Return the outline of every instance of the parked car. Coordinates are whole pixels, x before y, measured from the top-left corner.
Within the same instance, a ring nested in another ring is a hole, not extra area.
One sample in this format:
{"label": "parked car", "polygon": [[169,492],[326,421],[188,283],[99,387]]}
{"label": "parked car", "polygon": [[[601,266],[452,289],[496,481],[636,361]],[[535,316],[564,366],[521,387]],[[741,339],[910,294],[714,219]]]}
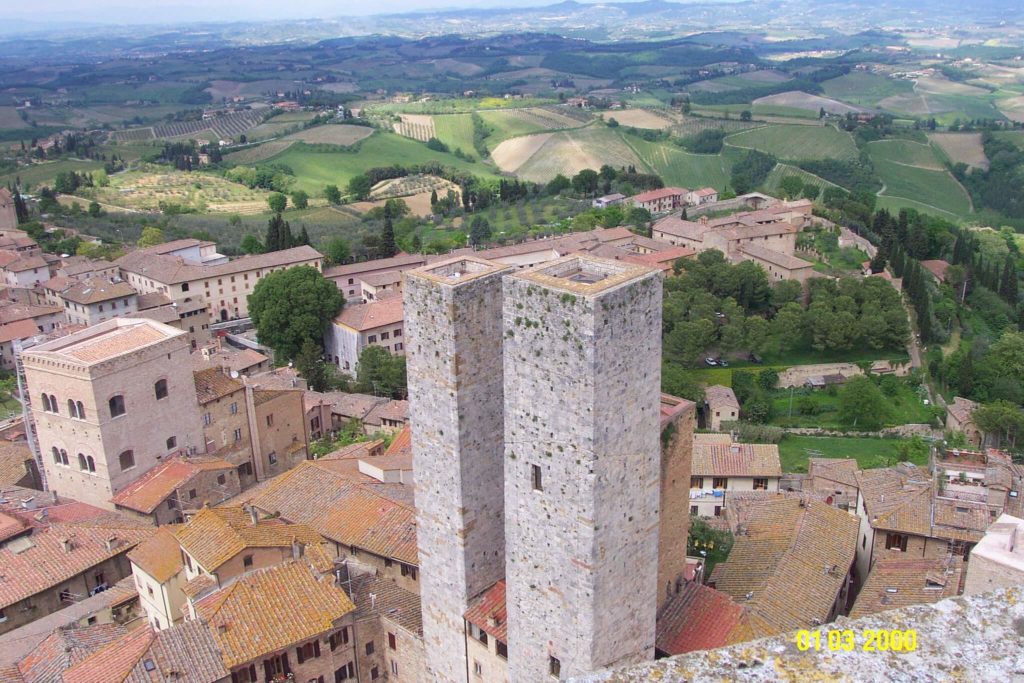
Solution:
{"label": "parked car", "polygon": [[750,353],[748,357],[750,362],[757,364],[762,364],[763,360],[760,356],[754,353]]}
{"label": "parked car", "polygon": [[704,361],[707,366],[712,367],[716,367],[719,363],[714,359],[710,357],[709,357],[704,359]]}
{"label": "parked car", "polygon": [[729,365],[728,361],[721,358],[717,360],[718,364],[722,367],[728,367]]}

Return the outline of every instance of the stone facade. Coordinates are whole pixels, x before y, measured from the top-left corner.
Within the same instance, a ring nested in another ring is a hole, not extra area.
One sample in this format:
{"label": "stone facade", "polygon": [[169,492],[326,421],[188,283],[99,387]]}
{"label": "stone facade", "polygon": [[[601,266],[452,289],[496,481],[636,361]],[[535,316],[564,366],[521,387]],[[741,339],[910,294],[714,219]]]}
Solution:
{"label": "stone facade", "polygon": [[[469,257],[447,260],[406,274],[404,293],[407,311],[406,326],[412,343],[407,350],[409,394],[416,398],[409,404],[415,471],[431,473],[416,480],[417,534],[422,581],[422,608],[427,680],[450,682],[465,680],[463,616],[470,599],[501,579],[505,570],[503,484],[502,276],[511,269]],[[400,676],[406,667],[396,661]]]}
{"label": "stone facade", "polygon": [[685,574],[687,542],[690,520],[687,505],[693,453],[693,436],[696,418],[696,406],[693,402],[662,395],[662,414],[659,529],[658,574],[659,606],[673,594]]}
{"label": "stone facade", "polygon": [[[165,455],[194,448],[201,452],[204,446],[194,385],[190,368],[188,336],[170,327],[147,320],[116,319],[32,348],[23,354],[27,382],[49,489],[68,497],[100,507],[113,509],[109,498],[155,466]],[[51,402],[48,411],[44,393]]]}
{"label": "stone facade", "polygon": [[653,657],[658,589],[658,519],[660,464],[660,373],[662,289],[658,270],[586,256],[569,256],[504,278],[506,568],[510,681],[536,681],[573,676],[604,667],[634,663]]}

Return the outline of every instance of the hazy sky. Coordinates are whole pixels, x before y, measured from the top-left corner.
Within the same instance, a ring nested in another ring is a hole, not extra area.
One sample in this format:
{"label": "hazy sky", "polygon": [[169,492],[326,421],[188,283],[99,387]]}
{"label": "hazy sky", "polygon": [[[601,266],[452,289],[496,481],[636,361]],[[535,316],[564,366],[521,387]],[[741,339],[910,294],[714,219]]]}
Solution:
{"label": "hazy sky", "polygon": [[333,0],[142,0],[131,2],[120,0],[36,0],[29,2],[9,0],[0,11],[0,17],[40,22],[149,23],[197,21],[246,21],[276,19],[296,19],[394,13],[426,9],[465,7],[508,7],[552,4],[559,0],[383,0],[357,2]]}

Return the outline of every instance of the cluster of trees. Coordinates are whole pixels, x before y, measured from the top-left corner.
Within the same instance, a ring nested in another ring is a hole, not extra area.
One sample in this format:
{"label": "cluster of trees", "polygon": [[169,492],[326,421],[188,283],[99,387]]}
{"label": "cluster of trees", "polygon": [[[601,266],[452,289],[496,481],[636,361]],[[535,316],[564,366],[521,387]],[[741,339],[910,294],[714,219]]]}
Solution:
{"label": "cluster of trees", "polygon": [[248,298],[249,314],[261,342],[271,347],[275,353],[275,361],[281,363],[294,360],[305,347],[312,345],[322,354],[323,335],[327,326],[342,309],[344,300],[338,287],[312,266],[299,266],[270,273],[259,281]]}
{"label": "cluster of trees", "polygon": [[736,194],[741,195],[752,191],[764,182],[770,172],[777,165],[777,160],[773,155],[756,150],[749,150],[733,165],[730,182],[731,187]]}
{"label": "cluster of trees", "polygon": [[249,166],[237,166],[226,171],[224,175],[228,179],[245,185],[251,189],[257,188],[279,192],[287,192],[294,182],[294,172],[287,164],[273,163],[253,167]]}
{"label": "cluster of trees", "polygon": [[293,234],[289,222],[283,219],[282,215],[278,211],[269,220],[265,239],[262,243],[253,233],[245,235],[240,244],[241,251],[247,254],[267,253],[310,244],[310,239],[305,226],[303,225],[298,235]]}
{"label": "cluster of trees", "polygon": [[1019,225],[1024,227],[1024,151],[1008,139],[997,137],[987,130],[982,136],[985,153],[990,162],[988,170],[974,169],[968,174],[966,167],[959,165],[953,168],[954,175],[968,189],[975,203],[999,212],[1009,218],[1020,221]]}

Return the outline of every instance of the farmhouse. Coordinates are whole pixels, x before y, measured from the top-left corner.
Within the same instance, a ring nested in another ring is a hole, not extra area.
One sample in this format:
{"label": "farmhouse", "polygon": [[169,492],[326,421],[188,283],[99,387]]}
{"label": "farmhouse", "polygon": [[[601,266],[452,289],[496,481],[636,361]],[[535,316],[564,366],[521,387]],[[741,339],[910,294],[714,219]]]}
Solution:
{"label": "farmhouse", "polygon": [[740,407],[734,391],[729,387],[721,385],[710,385],[705,390],[705,403],[704,407],[705,423],[711,431],[720,431],[722,421],[737,421]]}
{"label": "farmhouse", "polygon": [[649,191],[630,197],[628,201],[635,207],[648,210],[652,214],[661,214],[681,208],[686,205],[689,192],[686,188],[667,187]]}
{"label": "farmhouse", "polygon": [[379,259],[363,262],[329,267],[323,272],[326,278],[335,282],[347,302],[360,301],[363,296],[363,279],[368,276],[389,273],[400,273],[410,269],[417,268],[427,263],[427,257],[419,255],[400,254],[391,258]]}
{"label": "farmhouse", "polygon": [[592,207],[601,209],[620,204],[624,202],[626,198],[622,193],[614,193],[597,198],[592,201]]}
{"label": "farmhouse", "polygon": [[695,207],[716,202],[718,201],[718,192],[714,188],[708,187],[703,188],[690,191],[687,195],[687,201],[690,205]]}

